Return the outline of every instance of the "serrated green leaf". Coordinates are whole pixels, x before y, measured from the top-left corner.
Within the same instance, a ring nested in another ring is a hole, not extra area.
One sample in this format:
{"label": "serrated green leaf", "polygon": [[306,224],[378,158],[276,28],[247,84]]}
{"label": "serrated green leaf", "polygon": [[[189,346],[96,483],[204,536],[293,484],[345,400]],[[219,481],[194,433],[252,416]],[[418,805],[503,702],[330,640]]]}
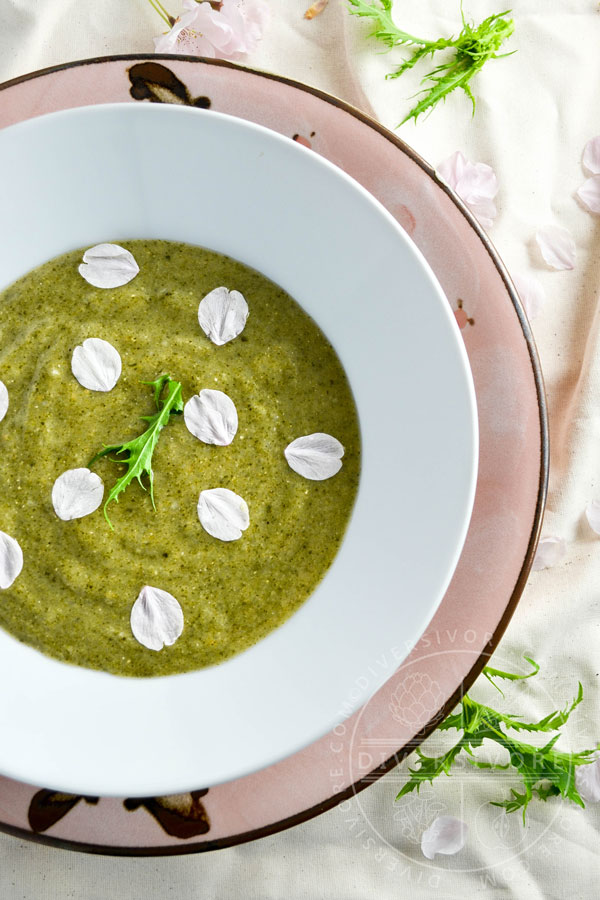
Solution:
{"label": "serrated green leaf", "polygon": [[[409,769],[410,778],[399,793],[397,799],[416,789],[425,781],[431,782],[442,774],[450,775],[452,766],[463,749],[468,762],[479,769],[500,770],[514,769],[520,780],[523,792],[511,788],[511,797],[503,801],[493,801],[493,805],[504,808],[508,814],[521,809],[524,823],[527,808],[534,796],[544,801],[553,796],[561,796],[583,807],[584,803],[576,788],[576,771],[578,766],[593,763],[597,748],[575,752],[558,751],[555,746],[561,735],[560,729],[583,698],[583,689],[580,682],[575,699],[562,710],[554,711],[534,723],[523,722],[521,717],[502,713],[476,701],[467,694],[463,697],[459,711],[453,713],[439,726],[440,730],[455,729],[462,732],[461,738],[448,752],[439,757],[430,757],[418,749],[415,768]],[[493,763],[477,759],[474,752],[489,740],[508,753],[508,763]],[[556,732],[542,747],[537,747],[512,736],[509,731]],[[526,657],[535,670],[525,676],[490,668],[493,677],[502,677],[512,681],[521,681],[536,674],[540,669],[534,661]]]}
{"label": "serrated green leaf", "polygon": [[401,45],[427,43],[422,41],[418,38],[403,31],[396,26],[392,17],[392,0],[379,0],[379,5],[374,5],[363,0],[348,0],[350,13],[359,17],[374,20],[374,30],[369,33],[369,37],[373,37],[385,44],[390,48]]}
{"label": "serrated green leaf", "polygon": [[[148,416],[142,416],[141,419],[149,423],[148,428],[138,437],[126,443],[107,445],[90,460],[89,467],[100,458],[112,453],[124,455],[123,459],[113,458],[113,461],[126,466],[126,472],[113,486],[104,505],[104,514],[109,526],[113,528],[107,512],[108,505],[112,502],[118,502],[119,496],[135,479],[145,491],[146,489],[141,477],[147,475],[152,505],[155,510],[154,489],[154,476],[151,461],[160,433],[169,420],[172,414],[180,414],[183,410],[182,387],[180,382],[174,380],[168,375],[163,375],[151,382],[142,382],[154,388],[154,396],[157,412]],[[167,392],[165,398],[160,400],[166,386]]]}
{"label": "serrated green leaf", "polygon": [[498,52],[503,43],[514,31],[514,22],[504,18],[510,10],[490,16],[476,26],[469,24],[461,10],[462,28],[457,37],[441,38],[430,40],[420,38],[398,28],[392,17],[392,0],[375,0],[369,3],[364,0],[348,0],[350,13],[359,17],[371,19],[375,25],[369,35],[380,41],[389,49],[396,47],[410,48],[410,55],[395,71],[388,74],[386,78],[398,78],[428,56],[433,57],[438,51],[453,50],[453,55],[422,78],[422,83],[429,86],[424,88],[422,98],[399,124],[403,124],[410,119],[416,120],[425,112],[432,109],[456,89],[461,89],[470,100],[475,112],[475,100],[469,83],[490,59],[497,59],[511,54]]}
{"label": "serrated green leaf", "polygon": [[453,728],[462,730],[464,726],[463,721],[463,715],[461,710],[461,712],[454,714],[449,715],[438,727],[438,730],[443,731]]}
{"label": "serrated green leaf", "polygon": [[499,764],[478,760],[472,757],[468,757],[468,762],[475,767],[482,769],[492,769],[505,770],[510,768],[510,763],[503,764]]}
{"label": "serrated green leaf", "polygon": [[526,680],[536,675],[539,671],[539,665],[530,657],[524,655],[524,659],[532,666],[532,671],[524,675],[515,673],[507,672],[488,666],[483,667],[482,673],[499,692],[504,696],[503,692],[496,684],[493,679],[496,678],[513,681]]}

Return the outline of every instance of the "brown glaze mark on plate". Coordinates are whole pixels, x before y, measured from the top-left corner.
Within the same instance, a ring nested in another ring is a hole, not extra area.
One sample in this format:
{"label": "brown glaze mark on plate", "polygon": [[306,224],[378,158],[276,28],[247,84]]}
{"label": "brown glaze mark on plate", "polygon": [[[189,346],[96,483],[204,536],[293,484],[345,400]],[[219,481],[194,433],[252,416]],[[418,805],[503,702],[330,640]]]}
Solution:
{"label": "brown glaze mark on plate", "polygon": [[208,793],[208,788],[187,793],[162,797],[144,798],[129,798],[124,801],[124,807],[129,811],[134,811],[143,806],[152,815],[167,834],[183,839],[187,839],[207,833],[210,829],[210,820],[205,808],[199,799]]}
{"label": "brown glaze mark on plate", "polygon": [[66,815],[82,800],[90,804],[96,805],[99,801],[98,797],[86,797],[42,789],[32,797],[28,811],[28,821],[33,832],[40,833],[52,827]]}
{"label": "brown glaze mark on plate", "polygon": [[[167,834],[184,840],[206,834],[210,829],[210,820],[204,805],[200,800],[209,792],[207,788],[177,795],[148,798],[128,798],[123,801],[124,808],[131,812],[143,807],[148,811]],[[35,794],[31,800],[28,812],[28,821],[33,832],[37,834],[43,833],[55,825],[69,813],[82,800],[91,805],[97,805],[100,798],[76,795],[42,789]]]}
{"label": "brown glaze mark on plate", "polygon": [[311,139],[315,136],[316,132],[312,131],[309,138],[306,137],[298,133],[294,134],[292,139],[296,142],[301,144],[307,148],[312,149]]}
{"label": "brown glaze mark on plate", "polygon": [[156,103],[170,103],[206,109],[210,108],[211,104],[210,97],[204,96],[192,97],[185,84],[178,79],[170,69],[158,63],[152,62],[143,62],[132,66],[127,70],[131,84],[130,93],[133,98],[140,101],[147,100]]}
{"label": "brown glaze mark on plate", "polygon": [[461,330],[465,328],[467,324],[471,326],[475,324],[474,318],[468,316],[466,312],[463,307],[463,300],[459,298],[457,301],[457,309],[453,311],[458,325]]}

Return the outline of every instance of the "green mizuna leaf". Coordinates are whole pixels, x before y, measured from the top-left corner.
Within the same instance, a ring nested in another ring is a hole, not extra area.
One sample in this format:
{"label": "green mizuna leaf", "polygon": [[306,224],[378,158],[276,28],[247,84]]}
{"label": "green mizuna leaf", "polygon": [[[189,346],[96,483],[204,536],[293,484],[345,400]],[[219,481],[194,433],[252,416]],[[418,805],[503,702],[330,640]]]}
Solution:
{"label": "green mizuna leaf", "polygon": [[160,433],[169,420],[172,414],[181,414],[183,410],[182,387],[180,382],[174,380],[168,375],[163,375],[151,382],[143,382],[154,389],[154,396],[157,412],[151,415],[140,417],[148,423],[148,428],[138,437],[126,443],[107,445],[91,459],[89,467],[100,458],[112,453],[123,455],[122,459],[113,458],[113,461],[126,466],[126,472],[113,486],[104,505],[104,515],[111,528],[113,527],[108,516],[107,507],[112,502],[118,502],[119,495],[136,479],[142,488],[147,490],[141,478],[146,475],[148,479],[152,504],[155,509],[154,490],[154,475],[152,467],[152,458]]}
{"label": "green mizuna leaf", "polygon": [[433,68],[422,80],[424,87],[421,99],[399,124],[403,124],[410,119],[417,120],[422,113],[429,111],[456,89],[461,89],[469,99],[475,113],[475,99],[469,83],[490,59],[497,59],[511,54],[498,54],[499,49],[514,31],[514,20],[503,18],[509,14],[509,10],[490,16],[476,26],[467,22],[461,8],[462,28],[457,37],[430,40],[417,37],[397,27],[392,18],[392,0],[348,0],[350,14],[373,20],[374,26],[369,36],[378,40],[388,48],[399,47],[410,48],[410,55],[395,71],[388,74],[386,78],[398,78],[425,58],[441,51],[451,51],[440,65]]}
{"label": "green mizuna leaf", "polygon": [[[561,796],[583,807],[584,803],[576,788],[575,772],[578,766],[593,763],[597,748],[568,753],[554,749],[561,735],[560,729],[567,721],[571,713],[583,701],[583,689],[580,682],[576,698],[562,710],[553,711],[536,722],[524,722],[520,716],[502,713],[474,700],[466,693],[462,699],[459,710],[447,717],[439,727],[442,731],[454,729],[462,733],[456,744],[440,757],[429,757],[418,748],[416,766],[409,769],[410,777],[397,796],[397,800],[414,790],[418,792],[423,781],[431,781],[442,774],[450,775],[452,766],[463,749],[470,764],[480,769],[499,770],[514,769],[520,780],[523,792],[512,789],[510,798],[493,804],[511,812],[522,810],[523,822],[528,804],[535,797],[543,801],[555,796]],[[491,741],[508,753],[508,763],[492,763],[477,759],[474,753],[485,741]],[[490,680],[495,677],[515,681],[522,681],[537,674],[539,667],[531,658],[525,657],[534,669],[529,674],[521,675],[487,667],[484,673]],[[556,732],[544,746],[537,747],[513,737],[509,732],[523,731],[544,733]]]}
{"label": "green mizuna leaf", "polygon": [[499,692],[503,696],[505,696],[493,679],[498,678],[512,681],[525,680],[534,676],[539,672],[539,665],[530,657],[524,655],[524,659],[532,666],[532,671],[526,674],[521,674],[511,673],[488,666],[483,667],[482,673]]}

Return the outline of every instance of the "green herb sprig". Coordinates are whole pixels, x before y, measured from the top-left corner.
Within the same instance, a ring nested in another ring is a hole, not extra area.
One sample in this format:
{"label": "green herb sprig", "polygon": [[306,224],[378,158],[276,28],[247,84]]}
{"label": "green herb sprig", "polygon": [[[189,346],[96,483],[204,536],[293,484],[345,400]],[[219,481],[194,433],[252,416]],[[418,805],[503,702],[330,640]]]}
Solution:
{"label": "green herb sprig", "polygon": [[[513,769],[519,774],[524,791],[511,790],[511,797],[503,801],[489,801],[494,805],[504,808],[508,812],[522,810],[523,822],[528,804],[535,796],[544,801],[553,796],[561,796],[584,808],[584,803],[576,788],[575,773],[578,766],[593,763],[597,748],[571,753],[557,751],[554,746],[561,735],[559,730],[567,721],[571,713],[583,699],[583,690],[580,682],[577,695],[573,701],[562,710],[555,710],[537,722],[530,723],[522,721],[522,717],[510,714],[503,714],[474,700],[467,693],[462,699],[459,711],[448,716],[438,728],[443,731],[454,729],[463,732],[457,743],[440,757],[429,757],[419,749],[415,750],[418,758],[415,768],[409,768],[411,777],[398,794],[396,800],[415,790],[419,792],[421,785],[443,774],[450,775],[450,769],[463,749],[469,763],[480,769]],[[506,764],[489,763],[475,758],[473,752],[486,740],[492,741],[508,752],[509,760]],[[534,669],[527,674],[520,675],[485,666],[482,673],[497,687],[493,679],[498,678],[514,681],[527,679],[537,674],[539,667],[531,658],[525,657]],[[545,733],[558,731],[543,747],[537,747],[510,736],[506,730]]]}
{"label": "green herb sprig", "polygon": [[385,78],[397,78],[413,67],[422,59],[442,51],[453,51],[449,59],[436,67],[423,78],[421,83],[428,85],[423,91],[424,96],[398,125],[403,124],[429,110],[459,87],[471,101],[474,115],[476,105],[470,82],[489,60],[511,55],[511,53],[498,54],[499,49],[514,30],[514,20],[504,18],[510,10],[490,16],[477,26],[467,23],[461,6],[462,29],[458,36],[433,40],[419,38],[398,28],[392,18],[392,0],[377,0],[373,3],[362,0],[348,0],[350,13],[360,17],[370,18],[375,22],[371,35],[391,49],[398,46],[413,47],[411,54],[395,71],[388,74]]}
{"label": "green herb sprig", "polygon": [[[142,488],[146,490],[141,478],[144,474],[148,476],[152,505],[155,510],[154,489],[154,476],[151,461],[160,433],[169,420],[172,414],[181,414],[183,410],[182,385],[166,374],[151,382],[141,382],[154,388],[154,397],[157,410],[156,414],[140,417],[150,425],[139,437],[125,443],[107,445],[89,461],[89,466],[99,459],[111,453],[126,454],[123,459],[113,459],[113,461],[126,466],[127,470],[112,488],[104,505],[104,515],[111,528],[113,527],[107,513],[107,507],[112,502],[118,502],[119,496],[136,478]],[[162,397],[165,387],[167,393]]]}

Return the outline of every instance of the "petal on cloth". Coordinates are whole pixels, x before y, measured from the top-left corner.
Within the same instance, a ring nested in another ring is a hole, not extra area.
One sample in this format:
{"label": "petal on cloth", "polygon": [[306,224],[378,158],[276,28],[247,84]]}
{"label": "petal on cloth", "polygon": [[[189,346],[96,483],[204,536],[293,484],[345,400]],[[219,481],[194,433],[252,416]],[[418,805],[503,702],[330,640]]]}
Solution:
{"label": "petal on cloth", "polygon": [[421,848],[424,856],[429,859],[433,859],[437,853],[445,855],[454,855],[464,847],[468,831],[468,825],[455,817],[445,815],[437,817],[429,828],[423,833],[421,841]]}
{"label": "petal on cloth", "polygon": [[586,803],[596,803],[600,801],[600,757],[591,764],[578,766],[575,773],[576,787],[579,794]]}
{"label": "petal on cloth", "polygon": [[562,226],[550,225],[536,231],[536,240],[542,255],[546,263],[553,268],[559,270],[569,270],[574,268],[576,255],[576,247],[572,236],[568,230]]}
{"label": "petal on cloth", "polygon": [[595,175],[600,174],[600,136],[596,136],[588,141],[584,148],[583,157],[583,165],[589,172]]}
{"label": "petal on cloth", "polygon": [[583,204],[593,213],[600,213],[600,174],[591,177],[584,182],[578,189],[576,193]]}
{"label": "petal on cloth", "polygon": [[591,500],[586,507],[586,516],[589,526],[595,533],[600,535],[600,502],[596,500]]}
{"label": "petal on cloth", "polygon": [[532,565],[532,571],[536,571],[555,566],[566,556],[566,540],[553,536],[542,537],[539,542]]}

